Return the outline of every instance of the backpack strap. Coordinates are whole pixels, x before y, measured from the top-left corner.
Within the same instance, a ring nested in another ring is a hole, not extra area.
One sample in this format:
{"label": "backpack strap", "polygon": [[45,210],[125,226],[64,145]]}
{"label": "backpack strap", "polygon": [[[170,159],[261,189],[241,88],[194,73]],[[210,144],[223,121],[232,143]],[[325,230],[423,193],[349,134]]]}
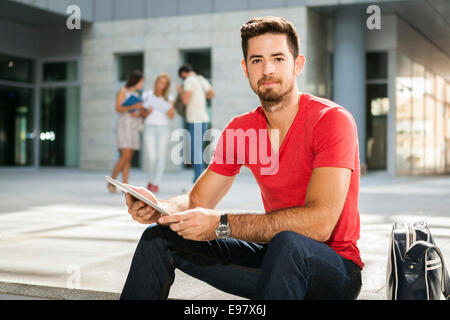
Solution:
{"label": "backpack strap", "polygon": [[441,250],[435,245],[429,242],[425,241],[417,241],[405,254],[405,258],[408,258],[417,263],[423,255],[424,251],[428,251],[430,249],[434,249],[437,254],[439,255],[441,262],[442,275],[441,278],[441,290],[446,300],[450,300],[450,279],[446,268],[444,259]]}

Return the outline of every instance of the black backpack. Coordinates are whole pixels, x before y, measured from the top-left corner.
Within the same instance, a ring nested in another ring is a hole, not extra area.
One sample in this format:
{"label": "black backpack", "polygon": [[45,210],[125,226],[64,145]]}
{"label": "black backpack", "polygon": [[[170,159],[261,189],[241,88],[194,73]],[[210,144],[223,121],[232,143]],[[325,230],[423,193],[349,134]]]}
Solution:
{"label": "black backpack", "polygon": [[445,299],[450,300],[450,286],[449,277],[445,266],[445,262],[441,252],[434,242],[426,222],[422,221],[411,224],[403,223],[394,223],[391,235],[391,240],[387,268],[387,278],[386,282],[387,298],[391,300],[441,300],[441,291]]}
{"label": "black backpack", "polygon": [[186,116],[186,106],[182,103],[181,99],[181,95],[179,94],[178,94],[175,101],[174,106],[174,107],[176,111],[181,117],[185,118]]}

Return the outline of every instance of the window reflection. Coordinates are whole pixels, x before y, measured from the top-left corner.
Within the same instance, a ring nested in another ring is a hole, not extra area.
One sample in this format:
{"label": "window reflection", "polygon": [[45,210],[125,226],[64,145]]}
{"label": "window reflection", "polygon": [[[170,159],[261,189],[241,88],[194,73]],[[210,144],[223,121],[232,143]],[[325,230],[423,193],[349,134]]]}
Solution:
{"label": "window reflection", "polygon": [[450,172],[450,83],[446,82],[444,78],[432,73],[422,65],[410,59],[399,52],[397,58],[396,102],[397,160],[397,174],[430,174]]}
{"label": "window reflection", "polygon": [[397,150],[396,154],[397,164],[397,170],[398,174],[409,174],[411,170],[411,160],[412,156],[411,152],[412,136],[411,131],[412,133],[411,118],[412,120],[411,99],[412,88],[411,81],[411,61],[406,56],[399,54],[397,61],[397,67],[398,65],[396,84],[396,120],[397,142]]}
{"label": "window reflection", "polygon": [[71,62],[52,62],[43,64],[43,82],[69,81],[76,81],[78,77],[77,63],[75,60]]}
{"label": "window reflection", "polygon": [[435,131],[436,124],[435,117],[436,113],[435,106],[435,101],[434,96],[426,95],[425,100],[426,117],[425,124],[425,147],[426,151],[425,166],[425,173],[432,173],[436,166],[436,154]]}
{"label": "window reflection", "polygon": [[411,81],[412,87],[412,159],[412,166],[413,174],[418,174],[422,173],[425,166],[425,142],[424,137],[425,125],[424,102],[423,98],[425,89],[424,86],[425,68],[421,65],[417,63],[413,63],[413,72]]}

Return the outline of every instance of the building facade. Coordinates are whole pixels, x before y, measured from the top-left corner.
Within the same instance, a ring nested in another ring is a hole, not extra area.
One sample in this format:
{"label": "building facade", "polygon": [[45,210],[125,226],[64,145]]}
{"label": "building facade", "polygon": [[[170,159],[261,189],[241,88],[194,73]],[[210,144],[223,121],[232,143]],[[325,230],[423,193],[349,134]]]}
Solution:
{"label": "building facade", "polygon": [[[450,172],[450,26],[446,18],[450,13],[450,2],[437,0],[369,1],[305,0],[238,1],[194,0],[147,1],[143,0],[121,1],[107,0],[99,1],[7,0],[0,3],[0,166],[55,166],[78,167],[84,170],[110,170],[118,157],[115,132],[117,117],[114,110],[115,95],[130,71],[137,68],[143,70],[146,78],[145,89],[151,89],[158,73],[167,72],[172,76],[172,94],[176,94],[177,68],[186,61],[213,83],[217,97],[210,102],[211,127],[222,130],[231,118],[260,105],[241,69],[242,52],[239,29],[250,17],[270,15],[283,16],[294,24],[300,36],[300,51],[306,58],[305,70],[298,78],[299,90],[331,99],[345,107],[353,114],[358,126],[361,163],[369,170],[385,170],[394,175],[441,174]],[[81,9],[81,28],[70,30],[66,23],[71,14],[67,9],[73,3]],[[180,140],[174,136],[168,149],[167,170],[178,171],[182,166],[173,162],[170,154]],[[368,10],[369,5],[376,5],[379,10],[379,28],[372,28],[373,19],[377,17],[377,11]],[[171,131],[184,127],[182,119],[177,116],[171,123]],[[147,163],[142,152],[135,158],[135,165],[145,167]]]}

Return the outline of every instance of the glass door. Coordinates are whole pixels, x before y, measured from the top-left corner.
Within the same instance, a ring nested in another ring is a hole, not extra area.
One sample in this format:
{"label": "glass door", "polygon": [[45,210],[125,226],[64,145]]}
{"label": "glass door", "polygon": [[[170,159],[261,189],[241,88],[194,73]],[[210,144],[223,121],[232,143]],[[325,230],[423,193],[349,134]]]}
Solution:
{"label": "glass door", "polygon": [[30,166],[34,165],[34,146],[33,139],[35,138],[34,129],[34,69],[34,61],[30,59],[8,55],[0,54],[0,166]]}
{"label": "glass door", "polygon": [[366,78],[366,133],[366,152],[367,166],[369,170],[387,170],[387,118],[389,110],[389,100],[387,94],[388,88],[387,81],[387,52],[368,52],[366,55],[366,63],[367,67]]}
{"label": "glass door", "polygon": [[78,69],[78,62],[74,60],[70,61],[50,61],[42,63],[42,82],[40,92],[40,109],[39,113],[40,117],[39,121],[40,125],[39,142],[39,166],[79,167],[79,138],[80,132],[79,127],[80,119],[79,115],[80,95]]}
{"label": "glass door", "polygon": [[0,85],[0,166],[29,166],[33,165],[33,140],[34,136],[33,131],[33,89],[29,88],[23,88]]}
{"label": "glass door", "polygon": [[41,132],[39,137],[40,141],[40,166],[54,166],[75,167],[79,167],[79,132],[78,128],[79,124],[79,87],[66,87],[64,88],[45,88],[41,90],[41,109],[40,124]]}

